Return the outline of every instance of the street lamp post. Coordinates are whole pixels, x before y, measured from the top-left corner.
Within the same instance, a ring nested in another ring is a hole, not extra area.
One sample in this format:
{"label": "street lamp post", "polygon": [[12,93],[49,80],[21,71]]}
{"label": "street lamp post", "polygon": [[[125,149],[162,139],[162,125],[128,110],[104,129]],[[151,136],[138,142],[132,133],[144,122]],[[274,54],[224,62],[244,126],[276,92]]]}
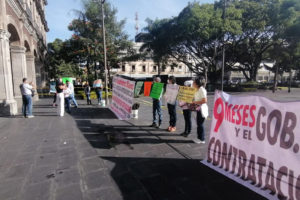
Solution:
{"label": "street lamp post", "polygon": [[108,83],[107,76],[108,72],[107,67],[107,63],[106,46],[105,30],[104,21],[104,16],[105,18],[104,11],[104,6],[105,0],[101,0],[102,17],[102,23],[103,39],[104,56],[104,60],[105,76],[105,95],[106,105],[109,105],[108,96]]}
{"label": "street lamp post", "polygon": [[[224,35],[222,40],[223,40],[222,56],[222,68],[221,83],[221,89],[223,92],[224,82],[224,76],[225,60],[225,35]],[[226,10],[226,0],[222,0],[224,1],[223,14],[223,25],[225,28],[225,24]]]}

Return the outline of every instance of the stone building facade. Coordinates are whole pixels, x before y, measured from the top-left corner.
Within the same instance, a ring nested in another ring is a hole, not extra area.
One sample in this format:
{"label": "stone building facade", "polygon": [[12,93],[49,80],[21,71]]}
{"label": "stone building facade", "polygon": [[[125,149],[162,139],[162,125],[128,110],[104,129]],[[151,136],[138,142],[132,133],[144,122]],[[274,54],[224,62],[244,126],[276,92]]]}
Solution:
{"label": "stone building facade", "polygon": [[[112,69],[112,72],[116,74],[123,75],[130,77],[136,78],[143,77],[143,78],[147,77],[151,77],[158,74],[158,66],[153,60],[150,55],[147,59],[147,56],[146,58],[134,61],[127,62],[123,62],[119,64],[119,68],[115,69]],[[160,68],[161,75],[172,75],[176,77],[192,77],[193,75],[192,73],[187,66],[183,63],[175,61],[170,59],[168,62],[168,64]],[[138,53],[140,48],[143,44],[143,42],[134,42],[133,45],[133,49]],[[124,55],[126,54],[124,51]]]}
{"label": "stone building facade", "polygon": [[47,79],[47,75],[43,64],[44,62],[46,51],[46,33],[48,30],[47,22],[45,18],[45,5],[47,5],[47,0],[0,0],[0,115],[16,115],[22,106],[22,98],[19,86],[22,82],[22,78],[26,77],[29,81],[34,83],[38,88],[44,86]]}

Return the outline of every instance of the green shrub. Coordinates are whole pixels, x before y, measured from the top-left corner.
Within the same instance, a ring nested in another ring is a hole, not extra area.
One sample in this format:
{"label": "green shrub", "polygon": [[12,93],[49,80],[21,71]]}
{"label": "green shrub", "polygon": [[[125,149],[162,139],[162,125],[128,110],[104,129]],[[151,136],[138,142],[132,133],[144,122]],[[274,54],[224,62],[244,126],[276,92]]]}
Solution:
{"label": "green shrub", "polygon": [[253,92],[257,91],[257,88],[242,88],[242,90],[241,88],[242,92]]}

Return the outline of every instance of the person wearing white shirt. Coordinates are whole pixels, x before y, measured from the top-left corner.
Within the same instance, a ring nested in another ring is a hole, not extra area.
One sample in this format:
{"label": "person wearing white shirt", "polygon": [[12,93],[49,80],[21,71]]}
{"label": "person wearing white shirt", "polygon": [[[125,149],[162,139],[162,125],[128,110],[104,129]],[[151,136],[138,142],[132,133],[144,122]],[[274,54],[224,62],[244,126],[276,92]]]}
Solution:
{"label": "person wearing white shirt", "polygon": [[70,98],[70,102],[71,104],[71,100],[74,104],[76,109],[78,106],[78,104],[75,98],[74,85],[67,80],[66,82],[67,86],[70,90],[71,91]]}
{"label": "person wearing white shirt", "polygon": [[67,112],[69,113],[71,112],[70,103],[72,91],[67,87],[65,87],[63,91],[65,102],[65,107]]}
{"label": "person wearing white shirt", "polygon": [[197,125],[197,130],[198,140],[194,141],[197,143],[200,143],[205,144],[205,132],[203,124],[208,115],[207,98],[207,92],[205,88],[205,81],[204,77],[198,77],[194,80],[193,85],[193,87],[197,89],[197,91],[194,96],[194,101],[191,103],[194,104],[199,105],[201,109],[197,111],[197,115],[196,119]]}
{"label": "person wearing white shirt", "polygon": [[33,118],[34,116],[32,114],[32,91],[33,87],[32,84],[28,84],[27,79],[28,78],[23,78],[23,82],[20,86],[20,90],[21,90],[23,104],[22,109],[23,116],[26,118]]}

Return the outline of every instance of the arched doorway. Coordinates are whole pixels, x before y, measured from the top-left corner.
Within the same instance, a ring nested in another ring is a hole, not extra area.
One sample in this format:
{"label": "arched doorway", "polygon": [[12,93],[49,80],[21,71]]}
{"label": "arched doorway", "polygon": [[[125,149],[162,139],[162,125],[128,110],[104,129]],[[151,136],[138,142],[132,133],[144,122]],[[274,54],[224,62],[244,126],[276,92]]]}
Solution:
{"label": "arched doorway", "polygon": [[11,60],[11,65],[13,82],[13,86],[14,96],[18,104],[19,109],[20,108],[22,104],[22,97],[21,92],[19,87],[22,82],[22,79],[27,76],[26,57],[25,55],[26,49],[22,44],[20,38],[21,38],[19,32],[16,27],[12,24],[8,24],[7,29],[8,27],[8,31],[11,35],[9,39],[10,52]]}

